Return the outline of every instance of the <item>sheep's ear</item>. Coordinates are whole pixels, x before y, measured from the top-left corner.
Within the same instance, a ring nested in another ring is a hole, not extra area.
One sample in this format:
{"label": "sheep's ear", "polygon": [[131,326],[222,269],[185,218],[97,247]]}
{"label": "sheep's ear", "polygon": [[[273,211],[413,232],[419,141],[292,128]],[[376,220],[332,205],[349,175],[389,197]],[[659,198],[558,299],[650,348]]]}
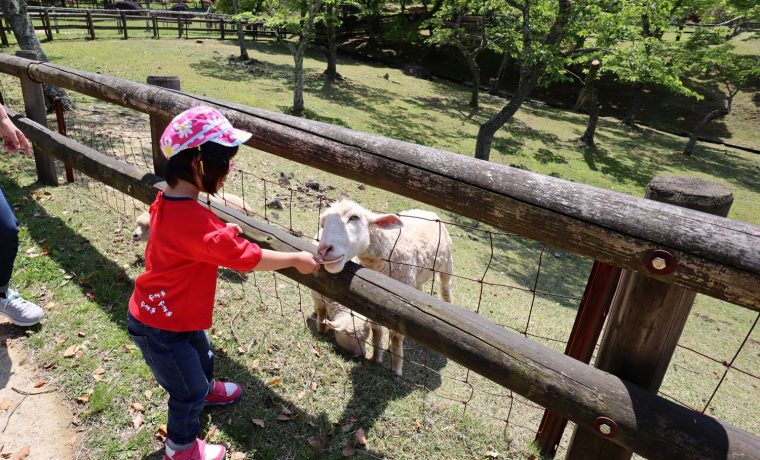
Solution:
{"label": "sheep's ear", "polygon": [[370,225],[375,225],[382,229],[387,230],[397,229],[402,227],[403,223],[397,215],[393,214],[374,215],[369,221]]}

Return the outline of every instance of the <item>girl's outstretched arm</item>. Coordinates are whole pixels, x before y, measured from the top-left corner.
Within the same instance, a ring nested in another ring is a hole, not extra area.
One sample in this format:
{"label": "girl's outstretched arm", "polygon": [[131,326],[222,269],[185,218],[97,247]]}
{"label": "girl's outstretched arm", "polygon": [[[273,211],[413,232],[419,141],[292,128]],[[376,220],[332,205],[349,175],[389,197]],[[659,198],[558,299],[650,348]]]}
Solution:
{"label": "girl's outstretched arm", "polygon": [[262,249],[262,255],[260,260],[253,270],[258,271],[269,271],[292,267],[296,268],[300,273],[305,274],[313,273],[319,270],[320,264],[311,253],[303,251],[299,252],[284,252]]}

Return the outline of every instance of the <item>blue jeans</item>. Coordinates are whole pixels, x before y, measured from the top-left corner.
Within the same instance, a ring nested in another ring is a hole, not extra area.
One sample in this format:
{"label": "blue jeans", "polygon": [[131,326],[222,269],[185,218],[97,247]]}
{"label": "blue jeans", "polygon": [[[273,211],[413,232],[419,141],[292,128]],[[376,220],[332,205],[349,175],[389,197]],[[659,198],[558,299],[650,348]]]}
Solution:
{"label": "blue jeans", "polygon": [[214,363],[213,354],[210,350],[210,341],[205,331],[174,332],[159,329],[143,324],[128,314],[128,333],[140,350],[146,362],[159,384],[169,393],[168,410],[167,436],[173,443],[180,445],[194,442],[200,430],[199,414],[204,407],[204,400],[209,391],[209,383],[213,379]]}
{"label": "blue jeans", "polygon": [[0,187],[0,289],[7,288],[12,272],[14,263],[17,253],[19,243],[17,221],[12,209]]}

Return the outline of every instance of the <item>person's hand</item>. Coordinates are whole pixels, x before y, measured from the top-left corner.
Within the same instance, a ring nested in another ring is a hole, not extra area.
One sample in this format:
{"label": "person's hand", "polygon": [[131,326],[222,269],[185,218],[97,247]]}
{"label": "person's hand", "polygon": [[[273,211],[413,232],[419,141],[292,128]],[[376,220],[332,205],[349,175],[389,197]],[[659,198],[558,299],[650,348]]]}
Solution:
{"label": "person's hand", "polygon": [[314,255],[308,252],[303,251],[296,254],[296,261],[293,266],[302,274],[310,274],[318,271],[320,267],[320,263],[316,260]]}
{"label": "person's hand", "polygon": [[25,135],[13,124],[9,118],[5,117],[5,118],[0,119],[0,136],[3,141],[4,148],[11,152],[17,152],[22,149],[23,149],[27,157],[31,157],[31,147]]}
{"label": "person's hand", "polygon": [[242,233],[243,233],[242,229],[238,224],[234,223],[226,223],[227,228],[228,227],[231,227],[235,229],[238,235]]}

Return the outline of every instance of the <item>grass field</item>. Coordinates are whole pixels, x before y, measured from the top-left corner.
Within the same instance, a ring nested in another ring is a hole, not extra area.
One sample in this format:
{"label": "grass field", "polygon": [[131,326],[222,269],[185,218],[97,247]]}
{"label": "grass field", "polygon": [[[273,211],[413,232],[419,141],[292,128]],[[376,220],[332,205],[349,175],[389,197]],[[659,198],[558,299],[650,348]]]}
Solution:
{"label": "grass field", "polygon": [[[440,356],[409,341],[404,381],[395,378],[387,368],[347,359],[313,331],[308,293],[280,277],[249,275],[246,280],[224,271],[212,339],[217,345],[220,373],[245,383],[248,395],[241,405],[203,416],[204,436],[223,441],[252,458],[310,458],[315,443],[326,449],[326,458],[339,458],[359,426],[367,433],[368,446],[357,450],[356,456],[398,458],[488,458],[488,453],[499,452],[502,458],[528,458],[535,453],[529,444],[542,411]],[[76,185],[47,188],[34,182],[34,165],[20,158],[0,157],[0,184],[12,200],[22,223],[22,243],[15,279],[25,292],[40,299],[48,311],[44,324],[31,332],[29,342],[38,360],[71,401],[84,437],[83,458],[140,458],[158,451],[161,443],[152,435],[165,420],[165,398],[125,335],[125,310],[133,279],[142,270],[142,246],[129,242],[133,216],[142,209],[103,187],[80,180]],[[685,140],[645,129],[630,131],[609,118],[600,120],[597,149],[581,149],[574,140],[584,131],[584,116],[529,104],[497,135],[492,161],[642,197],[647,182],[658,173],[697,176],[723,183],[734,191],[735,200],[730,217],[760,225],[760,157],[744,152],[701,144],[691,159],[678,154]],[[562,351],[592,262],[487,228],[459,216],[442,214],[455,241],[455,303]],[[306,62],[306,103],[309,118],[471,155],[478,126],[504,102],[484,94],[482,111],[471,117],[467,110],[468,88],[444,82],[417,80],[378,65],[340,59],[339,71],[347,80],[330,87],[318,77],[325,64],[319,55],[308,55]],[[52,62],[145,82],[147,75],[179,75],[183,90],[276,111],[286,111],[293,99],[290,85],[292,59],[283,46],[255,43],[250,54],[260,62],[253,66],[227,61],[237,48],[217,41],[131,40],[127,41],[55,41],[44,46]],[[347,195],[376,210],[401,211],[419,203],[246,148],[237,160],[240,170],[229,179],[227,190],[246,197],[257,216],[309,236],[314,234],[320,203]],[[77,96],[78,109],[68,116],[73,137],[141,166],[149,152],[147,117]],[[681,343],[720,360],[731,360],[757,314],[699,295]],[[677,353],[661,391],[701,410],[725,367],[682,348]],[[758,403],[747,395],[757,392],[758,380],[731,370],[707,413],[759,434]],[[759,374],[760,333],[755,331],[734,364],[754,375]],[[10,78],[2,77],[3,95],[17,100],[17,89]],[[133,402],[144,405],[144,422],[135,429]],[[319,193],[305,187],[308,180],[320,182]],[[276,198],[284,209],[266,208]],[[63,356],[73,345],[74,357]]]}

